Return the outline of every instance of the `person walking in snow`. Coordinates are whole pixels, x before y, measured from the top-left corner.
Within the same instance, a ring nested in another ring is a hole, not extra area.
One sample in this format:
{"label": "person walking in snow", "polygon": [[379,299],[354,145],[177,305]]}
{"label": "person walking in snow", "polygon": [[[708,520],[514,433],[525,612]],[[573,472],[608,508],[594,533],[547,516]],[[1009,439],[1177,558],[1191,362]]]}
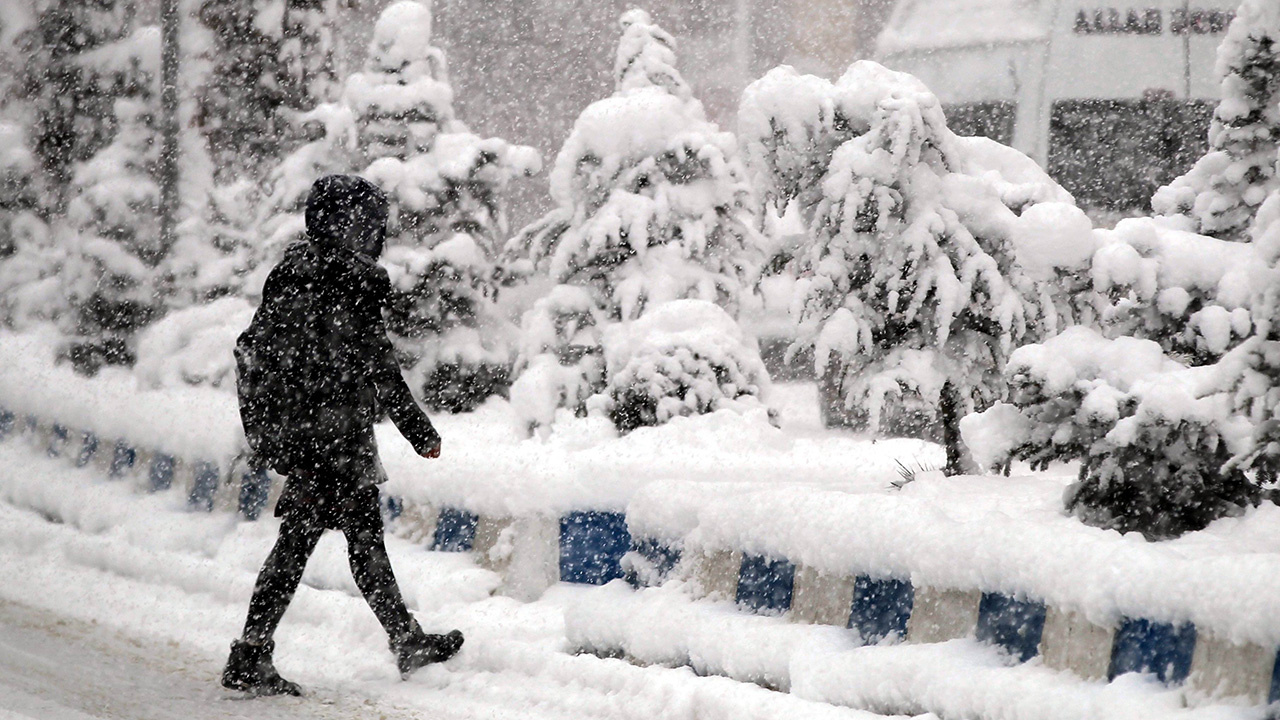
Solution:
{"label": "person walking in snow", "polygon": [[307,240],[290,246],[265,282],[262,303],[236,345],[237,381],[241,415],[254,469],[271,469],[288,478],[274,512],[281,520],[279,536],[257,579],[241,639],[234,641],[222,678],[222,686],[256,695],[300,694],[300,686],[281,677],[273,666],[274,633],[300,581],[306,563],[325,529],[342,530],[347,541],[351,570],[361,593],[386,631],[402,677],[427,664],[447,660],[459,651],[464,639],[457,629],[443,635],[425,634],[404,604],[385,546],[378,485],[385,480],[372,428],[383,410],[420,455],[434,459],[440,456],[440,435],[415,402],[395,360],[381,314],[391,288],[387,273],[375,261],[382,251],[388,213],[388,199],[378,187],[356,176],[331,175],[314,182],[305,210]]}

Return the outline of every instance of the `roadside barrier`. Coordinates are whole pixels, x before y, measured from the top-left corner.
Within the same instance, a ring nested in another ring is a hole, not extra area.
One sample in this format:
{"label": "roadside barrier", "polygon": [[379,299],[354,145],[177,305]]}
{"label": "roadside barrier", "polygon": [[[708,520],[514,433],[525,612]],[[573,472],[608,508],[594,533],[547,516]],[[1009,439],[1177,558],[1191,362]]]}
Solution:
{"label": "roadside barrier", "polygon": [[[1127,673],[1148,673],[1167,685],[1185,684],[1205,696],[1241,698],[1256,706],[1280,702],[1280,653],[1276,648],[1235,641],[1206,628],[1129,616],[1107,625],[1096,624],[1078,609],[1056,607],[1033,597],[971,588],[915,586],[909,577],[886,577],[857,572],[835,575],[778,557],[748,553],[729,547],[686,551],[681,542],[632,535],[624,512],[584,510],[558,516],[494,517],[451,506],[431,507],[384,496],[382,509],[399,534],[420,541],[431,551],[472,553],[477,563],[501,576],[498,592],[531,601],[556,582],[601,585],[621,579],[637,587],[660,585],[676,578],[687,583],[695,597],[734,602],[743,612],[784,617],[794,622],[848,628],[864,645],[895,641],[922,645],[969,637],[996,647],[1020,664],[1038,657],[1046,667],[1071,672],[1085,680],[1108,681]],[[129,482],[140,492],[180,491],[190,511],[231,511],[252,522],[271,510],[281,490],[280,477],[248,468],[242,455],[221,463],[207,458],[185,458],[137,447],[126,439],[108,439],[64,425],[0,408],[0,442],[22,436],[49,455],[98,471],[106,480]],[[628,648],[593,646],[591,652],[627,658]]]}

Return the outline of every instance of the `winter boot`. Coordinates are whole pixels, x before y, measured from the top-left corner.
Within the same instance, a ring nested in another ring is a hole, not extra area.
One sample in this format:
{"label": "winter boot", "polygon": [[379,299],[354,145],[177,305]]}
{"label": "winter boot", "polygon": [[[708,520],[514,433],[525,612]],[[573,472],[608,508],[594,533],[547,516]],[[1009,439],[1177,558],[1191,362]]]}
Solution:
{"label": "winter boot", "polygon": [[464,641],[463,634],[458,630],[453,630],[444,635],[424,633],[415,622],[412,630],[392,648],[397,655],[397,666],[404,680],[414,671],[426,665],[446,661],[456,655]]}
{"label": "winter boot", "polygon": [[272,657],[274,649],[274,641],[268,641],[260,645],[253,645],[238,639],[232,643],[231,652],[222,676],[221,683],[226,688],[241,691],[254,696],[292,695],[301,697],[302,691],[298,685],[281,677],[273,666]]}

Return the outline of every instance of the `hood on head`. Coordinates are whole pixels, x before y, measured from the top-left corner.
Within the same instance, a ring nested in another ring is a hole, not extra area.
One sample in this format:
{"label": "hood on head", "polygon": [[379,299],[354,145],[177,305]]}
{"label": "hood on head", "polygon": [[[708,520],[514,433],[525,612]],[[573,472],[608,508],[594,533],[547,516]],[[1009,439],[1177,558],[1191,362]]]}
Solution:
{"label": "hood on head", "polygon": [[305,222],[308,235],[319,247],[344,249],[375,259],[380,256],[384,244],[388,214],[388,201],[384,192],[368,180],[352,175],[330,175],[318,179],[312,186],[305,210]]}

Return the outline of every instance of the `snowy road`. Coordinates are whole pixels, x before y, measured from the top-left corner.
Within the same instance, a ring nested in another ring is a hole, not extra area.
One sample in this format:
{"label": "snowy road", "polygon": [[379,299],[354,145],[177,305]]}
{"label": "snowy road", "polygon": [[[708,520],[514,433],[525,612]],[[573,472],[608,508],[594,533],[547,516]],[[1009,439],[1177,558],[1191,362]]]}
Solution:
{"label": "snowy road", "polygon": [[237,634],[256,570],[273,540],[273,522],[245,523],[224,515],[185,512],[176,494],[137,495],[123,482],[106,482],[13,440],[0,447],[0,719],[71,720],[95,718],[200,720],[243,717],[522,718],[872,718],[880,716],[808,701],[723,678],[699,677],[686,668],[637,667],[624,662],[572,654],[564,635],[564,607],[578,589],[561,585],[536,604],[489,596],[497,578],[461,555],[425,552],[418,546],[393,537],[388,543],[410,605],[427,628],[461,627],[469,638],[462,655],[446,665],[426,668],[407,682],[399,681],[380,630],[351,583],[340,535],[325,536],[278,636],[277,666],[311,691],[309,697],[243,701],[221,690],[215,683],[229,640]]}

